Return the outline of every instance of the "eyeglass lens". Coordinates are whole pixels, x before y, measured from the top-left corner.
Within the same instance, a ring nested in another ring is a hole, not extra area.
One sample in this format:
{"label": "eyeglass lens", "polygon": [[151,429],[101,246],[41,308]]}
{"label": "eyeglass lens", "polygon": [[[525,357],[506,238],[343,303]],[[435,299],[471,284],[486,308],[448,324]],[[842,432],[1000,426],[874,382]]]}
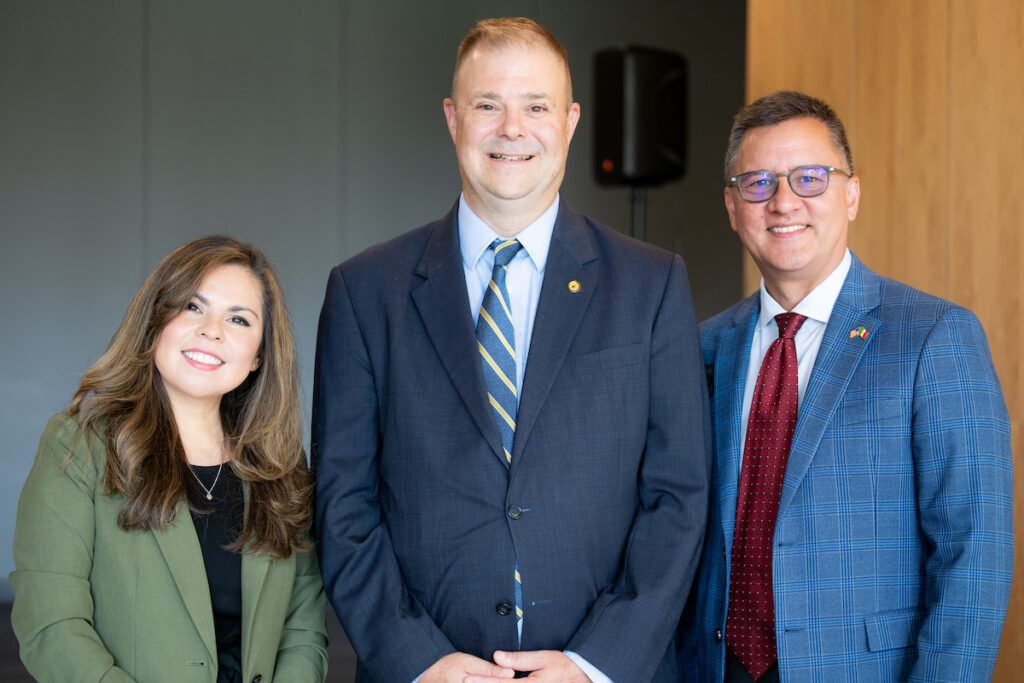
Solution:
{"label": "eyeglass lens", "polygon": [[828,168],[820,166],[803,166],[792,169],[788,174],[778,174],[768,171],[756,171],[739,175],[736,180],[737,187],[742,197],[748,201],[756,202],[765,201],[774,196],[777,190],[780,176],[787,176],[790,187],[796,195],[803,197],[813,197],[824,193],[827,188],[830,174]]}

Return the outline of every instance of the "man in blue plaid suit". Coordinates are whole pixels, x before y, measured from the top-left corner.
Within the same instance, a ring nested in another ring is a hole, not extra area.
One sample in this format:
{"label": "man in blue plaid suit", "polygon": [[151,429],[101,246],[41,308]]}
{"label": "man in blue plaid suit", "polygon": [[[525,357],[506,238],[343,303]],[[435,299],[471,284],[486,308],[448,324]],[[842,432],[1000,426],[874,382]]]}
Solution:
{"label": "man in blue plaid suit", "polygon": [[[701,325],[701,343],[711,391],[715,434],[712,499],[707,538],[691,613],[693,674],[701,681],[971,681],[991,678],[1009,595],[1013,568],[1012,475],[1009,420],[982,326],[970,311],[871,272],[847,248],[847,225],[858,213],[859,185],[842,122],[824,102],[799,93],[779,92],[754,101],[736,115],[727,150],[725,201],[731,224],[764,276],[759,291]],[[772,317],[789,310],[807,317],[795,337],[798,366],[799,409],[774,518],[768,562],[770,669],[751,675],[735,651],[745,648],[729,630],[737,509],[753,386],[768,346],[780,335]]]}

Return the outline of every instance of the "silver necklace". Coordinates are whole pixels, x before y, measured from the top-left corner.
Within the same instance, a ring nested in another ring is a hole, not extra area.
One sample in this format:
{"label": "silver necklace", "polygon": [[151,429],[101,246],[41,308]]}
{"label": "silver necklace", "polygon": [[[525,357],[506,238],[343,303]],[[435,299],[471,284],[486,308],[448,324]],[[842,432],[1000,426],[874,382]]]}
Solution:
{"label": "silver necklace", "polygon": [[[206,494],[206,500],[213,500],[212,490],[215,488],[221,474],[223,466],[223,461],[221,461],[218,467],[217,473],[213,482],[209,488],[206,487],[196,473],[192,465],[189,466],[189,470]],[[218,458],[220,457],[221,447],[218,447],[214,457]]]}

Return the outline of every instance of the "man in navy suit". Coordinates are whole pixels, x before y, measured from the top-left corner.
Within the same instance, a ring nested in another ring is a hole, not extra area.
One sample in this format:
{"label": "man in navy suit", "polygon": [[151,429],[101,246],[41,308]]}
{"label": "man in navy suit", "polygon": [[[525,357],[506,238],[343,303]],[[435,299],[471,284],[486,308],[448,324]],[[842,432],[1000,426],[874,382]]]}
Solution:
{"label": "man in navy suit", "polygon": [[[727,152],[725,201],[732,226],[762,272],[761,290],[701,325],[701,343],[712,391],[714,438],[712,509],[696,594],[696,663],[701,681],[987,681],[992,674],[1010,590],[1013,566],[1012,471],[1008,415],[982,327],[972,312],[871,272],[847,248],[848,224],[857,214],[861,190],[842,123],[824,102],[796,92],[779,92],[755,101],[736,114]],[[790,425],[781,461],[766,469],[764,443],[778,439],[786,425],[765,436],[764,417],[784,412],[786,389],[779,389],[780,400],[760,399],[785,371],[762,371],[776,347],[783,358],[792,344],[795,429]]]}
{"label": "man in navy suit", "polygon": [[317,471],[317,539],[327,592],[360,659],[358,678],[363,681],[488,681],[528,671],[531,679],[554,681],[677,681],[676,626],[695,573],[706,523],[709,475],[707,392],[684,265],[680,257],[627,238],[572,211],[558,197],[569,144],[581,110],[572,100],[566,52],[544,28],[526,18],[482,21],[460,45],[451,97],[443,106],[458,158],[463,192],[450,215],[360,254],[332,270],[320,321],[313,416],[313,456]]}

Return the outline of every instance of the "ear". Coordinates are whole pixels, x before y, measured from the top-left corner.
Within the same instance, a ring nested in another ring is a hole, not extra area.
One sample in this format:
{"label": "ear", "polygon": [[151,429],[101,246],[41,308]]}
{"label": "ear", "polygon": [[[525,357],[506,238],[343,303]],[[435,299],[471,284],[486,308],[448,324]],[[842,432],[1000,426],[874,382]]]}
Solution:
{"label": "ear", "polygon": [[730,187],[728,185],[724,190],[724,198],[725,204],[729,218],[730,224],[733,230],[738,232],[735,214],[736,207],[735,204],[736,199],[730,191]]}
{"label": "ear", "polygon": [[854,175],[846,179],[846,185],[845,189],[846,201],[848,209],[848,221],[854,221],[858,213],[860,192],[859,183],[859,177]]}
{"label": "ear", "polygon": [[453,142],[456,142],[457,120],[457,112],[456,105],[451,98],[445,98],[443,101],[443,108],[446,121]]}
{"label": "ear", "polygon": [[255,372],[254,371],[258,370],[261,365],[261,360],[262,362],[261,356],[257,355],[254,360],[251,370],[251,371]]}
{"label": "ear", "polygon": [[570,106],[569,109],[566,122],[566,136],[567,142],[571,141],[578,123],[581,113],[580,104],[574,101]]}

